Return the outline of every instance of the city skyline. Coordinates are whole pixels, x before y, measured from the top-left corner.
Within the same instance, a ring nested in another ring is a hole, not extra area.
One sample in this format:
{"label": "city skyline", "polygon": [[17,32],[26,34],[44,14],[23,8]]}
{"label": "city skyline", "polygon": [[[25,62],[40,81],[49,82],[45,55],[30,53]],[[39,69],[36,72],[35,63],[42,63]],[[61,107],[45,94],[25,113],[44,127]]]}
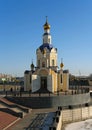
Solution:
{"label": "city skyline", "polygon": [[92,73],[92,63],[91,59],[92,47],[92,13],[92,1],[90,0],[76,0],[78,1],[70,0],[64,0],[52,1],[46,0],[48,1],[40,0],[39,1],[33,0],[26,0],[28,1],[22,0],[4,0],[0,2],[0,55],[0,73],[10,74],[18,76],[23,76],[26,69],[26,68],[30,69],[29,63],[30,65],[33,59],[33,61],[36,66],[36,50],[42,43],[42,36],[44,32],[43,27],[44,24],[46,20],[46,16],[48,16],[48,22],[51,26],[51,30],[52,42],[53,46],[57,48],[58,50],[58,66],[60,65],[61,59],[63,57],[64,69],[69,69],[70,74],[79,75],[88,75]]}

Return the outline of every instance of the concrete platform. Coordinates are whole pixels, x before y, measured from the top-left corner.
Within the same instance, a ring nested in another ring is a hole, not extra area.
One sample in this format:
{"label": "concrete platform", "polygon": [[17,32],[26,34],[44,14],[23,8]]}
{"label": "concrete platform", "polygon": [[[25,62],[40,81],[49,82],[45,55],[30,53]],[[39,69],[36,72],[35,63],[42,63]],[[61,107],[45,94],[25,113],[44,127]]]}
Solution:
{"label": "concrete platform", "polygon": [[[45,129],[43,130],[48,130],[48,128],[51,122],[50,123],[51,120],[49,119],[52,119],[53,113],[54,111],[55,113],[56,109],[51,109],[53,108],[49,109],[33,109],[32,112],[26,115],[25,118],[21,119],[8,129],[6,130],[32,130],[36,129],[40,130],[38,129],[42,127],[41,126]],[[49,113],[52,113],[50,116]],[[49,123],[47,122],[45,121],[49,121]]]}

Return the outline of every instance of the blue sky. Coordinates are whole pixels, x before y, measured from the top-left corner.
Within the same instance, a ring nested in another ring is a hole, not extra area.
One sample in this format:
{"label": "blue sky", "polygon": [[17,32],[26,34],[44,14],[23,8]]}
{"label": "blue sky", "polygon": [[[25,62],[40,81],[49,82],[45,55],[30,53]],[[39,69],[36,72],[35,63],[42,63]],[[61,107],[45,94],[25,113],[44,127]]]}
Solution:
{"label": "blue sky", "polygon": [[62,57],[63,59],[64,65],[64,69],[69,69],[70,73],[77,75],[81,74],[82,75],[89,75],[92,71],[92,0],[0,0],[0,73],[11,74],[15,76],[23,76],[25,70],[30,69],[30,65],[33,58],[33,60],[36,65],[36,50],[42,43],[42,36],[44,32],[43,27],[44,24],[46,20],[46,16],[48,16],[48,21],[51,26],[52,43],[54,47],[58,48],[58,66],[60,63]]}

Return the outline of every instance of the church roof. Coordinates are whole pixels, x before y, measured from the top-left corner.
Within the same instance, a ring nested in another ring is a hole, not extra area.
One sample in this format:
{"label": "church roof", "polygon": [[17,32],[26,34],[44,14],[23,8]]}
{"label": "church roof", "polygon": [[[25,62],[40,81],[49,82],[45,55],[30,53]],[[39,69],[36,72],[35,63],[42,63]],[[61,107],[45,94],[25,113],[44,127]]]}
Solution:
{"label": "church roof", "polygon": [[43,49],[46,48],[51,51],[51,50],[53,47],[53,45],[48,43],[45,43],[43,44],[39,47],[41,51],[45,50]]}
{"label": "church roof", "polygon": [[44,33],[43,36],[48,35],[50,35],[50,33]]}
{"label": "church roof", "polygon": [[29,74],[29,72],[31,71],[27,70],[23,73],[28,74]]}

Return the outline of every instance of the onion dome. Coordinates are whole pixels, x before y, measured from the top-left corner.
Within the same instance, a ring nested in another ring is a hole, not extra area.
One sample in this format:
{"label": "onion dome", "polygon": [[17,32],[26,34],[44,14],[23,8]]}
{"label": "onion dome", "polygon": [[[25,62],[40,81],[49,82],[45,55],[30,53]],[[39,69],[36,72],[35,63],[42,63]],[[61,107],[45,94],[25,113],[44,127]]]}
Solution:
{"label": "onion dome", "polygon": [[29,72],[31,71],[27,70],[23,73],[25,74],[29,74]]}
{"label": "onion dome", "polygon": [[[63,73],[69,73],[69,70],[64,70]],[[73,81],[75,79],[74,77]]]}
{"label": "onion dome", "polygon": [[34,68],[34,66],[33,61],[30,67],[31,67],[31,70],[35,69]]}
{"label": "onion dome", "polygon": [[50,52],[53,47],[52,44],[45,43],[43,44],[38,48],[41,50],[42,53],[44,49],[47,48]]}
{"label": "onion dome", "polygon": [[61,62],[60,67],[63,68],[64,64],[62,63]]}
{"label": "onion dome", "polygon": [[46,23],[44,25],[44,30],[50,29],[50,24],[48,24],[47,17],[46,18]]}
{"label": "onion dome", "polygon": [[62,69],[64,67],[63,60],[61,57],[61,61],[60,68]]}

